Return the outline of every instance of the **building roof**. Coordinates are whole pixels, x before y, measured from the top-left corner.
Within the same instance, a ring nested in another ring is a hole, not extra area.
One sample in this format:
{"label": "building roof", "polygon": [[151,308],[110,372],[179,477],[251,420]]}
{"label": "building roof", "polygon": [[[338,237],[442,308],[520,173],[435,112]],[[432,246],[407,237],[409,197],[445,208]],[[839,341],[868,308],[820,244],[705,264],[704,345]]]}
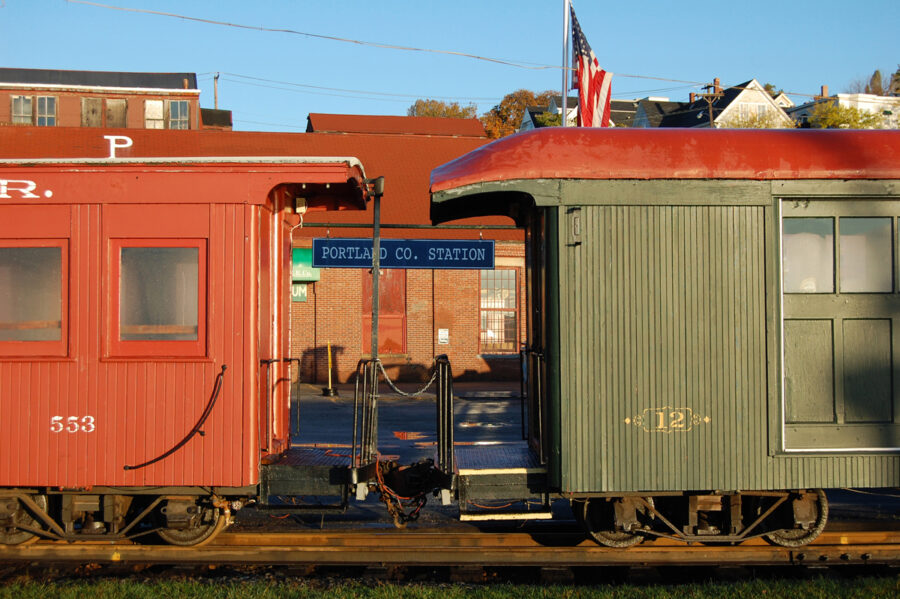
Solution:
{"label": "building roof", "polygon": [[659,127],[663,119],[667,114],[679,111],[686,107],[688,103],[658,100],[649,98],[645,98],[638,101],[636,111],[641,113],[646,119],[648,127]]}
{"label": "building roof", "polygon": [[153,73],[55,70],[12,68],[0,68],[0,83],[13,84],[100,87],[193,90],[197,90],[197,78],[195,73]]}
{"label": "building roof", "polygon": [[639,101],[635,100],[610,100],[610,120],[614,123],[616,127],[631,127],[636,113]]}
{"label": "building roof", "polygon": [[487,138],[483,125],[477,118],[468,119],[454,118],[397,116],[351,115],[310,113],[308,117],[307,132],[324,133],[417,135]]}
{"label": "building roof", "polygon": [[[121,158],[227,156],[262,157],[291,156],[329,156],[354,157],[360,160],[367,177],[385,176],[385,193],[381,205],[381,223],[408,225],[430,225],[428,185],[431,170],[488,142],[487,138],[415,135],[375,134],[279,133],[206,130],[134,130],[87,128],[0,127],[0,158],[103,158],[109,155],[109,145],[104,135],[126,135],[133,140],[133,145],[116,153]],[[401,229],[384,228],[381,233],[385,237],[412,238],[479,238],[479,232],[471,230]],[[321,212],[307,215],[307,221],[372,225],[372,210],[361,211]],[[371,228],[352,228],[334,227],[330,236],[349,237],[371,237]],[[523,240],[521,230],[486,230],[483,237],[501,240]],[[459,222],[463,224],[511,225],[513,220],[503,217],[485,217]],[[325,236],[327,229],[317,227],[295,232],[295,238]]]}

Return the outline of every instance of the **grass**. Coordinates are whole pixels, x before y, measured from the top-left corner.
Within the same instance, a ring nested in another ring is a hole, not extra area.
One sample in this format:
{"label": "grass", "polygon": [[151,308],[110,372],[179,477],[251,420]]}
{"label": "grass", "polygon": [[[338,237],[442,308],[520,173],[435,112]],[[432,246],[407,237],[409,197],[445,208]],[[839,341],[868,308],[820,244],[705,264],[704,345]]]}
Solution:
{"label": "grass", "polygon": [[673,586],[653,585],[605,585],[585,586],[435,583],[386,583],[374,581],[324,582],[314,579],[234,581],[211,580],[171,581],[88,580],[43,582],[13,582],[0,587],[0,599],[147,599],[151,598],[180,599],[404,599],[409,598],[438,599],[457,599],[473,597],[488,599],[571,599],[604,598],[627,599],[663,599],[673,597],[696,599],[767,599],[794,598],[813,599],[837,597],[854,599],[893,598],[900,597],[900,577],[877,577],[844,578],[828,577],[801,580],[752,580],[746,581],[693,583]]}

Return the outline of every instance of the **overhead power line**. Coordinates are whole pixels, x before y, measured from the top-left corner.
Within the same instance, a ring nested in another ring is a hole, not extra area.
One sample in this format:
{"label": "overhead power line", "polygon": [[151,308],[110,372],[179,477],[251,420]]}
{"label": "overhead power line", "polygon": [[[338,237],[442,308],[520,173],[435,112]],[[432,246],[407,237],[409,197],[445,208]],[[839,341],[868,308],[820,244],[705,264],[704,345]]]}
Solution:
{"label": "overhead power line", "polygon": [[[491,57],[456,51],[421,48],[392,44],[366,41],[314,33],[298,31],[293,29],[256,26],[153,10],[118,6],[86,0],[66,0],[66,2],[125,12],[154,15],[226,27],[265,32],[286,34],[379,48],[438,54],[462,57],[530,70],[553,70],[558,69],[573,70],[568,66],[551,65]],[[653,80],[701,87],[708,84],[703,82],[616,72],[612,73],[617,77]],[[350,90],[333,90],[374,95],[391,95],[383,92],[377,92]],[[794,92],[783,92],[788,95],[808,97],[816,97],[815,94],[806,94]],[[400,96],[414,97],[406,94]]]}
{"label": "overhead power line", "polygon": [[[222,71],[221,74],[227,76],[246,80],[279,85],[284,85],[301,88],[304,90],[310,90],[347,93],[352,94],[363,94],[371,96],[383,96],[387,98],[400,98],[405,100],[423,98],[460,101],[458,100],[476,101],[496,101],[497,97],[481,97],[447,96],[424,94],[396,93],[354,89],[336,88],[269,79],[227,72]],[[232,80],[234,83],[239,81]]]}
{"label": "overhead power line", "polygon": [[380,48],[457,56],[531,70],[559,69],[559,66],[502,59],[455,51],[430,49],[359,40],[299,31],[293,29],[246,25],[230,22],[146,9],[123,7],[84,0],[65,0],[70,3],[86,5],[113,10],[161,16],[221,26],[266,32],[287,34]]}

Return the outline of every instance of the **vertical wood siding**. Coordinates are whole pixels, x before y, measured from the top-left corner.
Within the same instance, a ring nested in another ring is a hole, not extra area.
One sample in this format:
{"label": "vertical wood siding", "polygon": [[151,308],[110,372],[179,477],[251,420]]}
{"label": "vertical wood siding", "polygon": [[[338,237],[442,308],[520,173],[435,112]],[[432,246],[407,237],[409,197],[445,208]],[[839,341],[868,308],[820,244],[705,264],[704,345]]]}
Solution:
{"label": "vertical wood siding", "polygon": [[[254,338],[248,314],[246,287],[254,287],[246,276],[252,256],[244,234],[252,207],[240,205],[210,205],[210,230],[208,248],[208,357],[176,360],[157,359],[137,360],[103,358],[101,337],[108,329],[108,308],[100,205],[73,205],[69,261],[69,351],[65,359],[0,360],[0,486],[89,487],[99,485],[244,485],[256,483],[258,452],[250,437],[254,422],[249,416],[252,398],[246,350]],[[215,377],[223,363],[229,366],[216,406],[203,428],[205,435],[197,435],[173,455],[151,466],[126,472],[122,466],[151,460],[179,442],[196,423],[209,399]],[[94,432],[51,433],[52,416],[94,416]]]}
{"label": "vertical wood siding", "polygon": [[769,414],[770,368],[777,344],[765,334],[775,306],[766,306],[767,277],[766,210],[763,206],[582,206],[582,244],[564,246],[566,221],[561,222],[560,352],[563,376],[561,382],[561,490],[576,492],[779,488],[896,485],[900,476],[897,456],[799,456],[769,455],[768,428],[776,425],[779,415]]}

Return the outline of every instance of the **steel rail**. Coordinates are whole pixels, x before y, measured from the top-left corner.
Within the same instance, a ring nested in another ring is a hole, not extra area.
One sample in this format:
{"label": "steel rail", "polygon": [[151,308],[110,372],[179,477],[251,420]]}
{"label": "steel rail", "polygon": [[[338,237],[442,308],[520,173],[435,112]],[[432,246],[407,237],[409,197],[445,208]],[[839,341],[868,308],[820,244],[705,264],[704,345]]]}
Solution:
{"label": "steel rail", "polygon": [[811,545],[794,549],[772,546],[754,538],[737,546],[693,545],[663,539],[653,540],[625,550],[601,547],[574,534],[552,534],[463,532],[431,529],[399,531],[324,531],[293,533],[225,533],[211,544],[198,548],[101,542],[72,543],[44,541],[29,545],[0,547],[0,560],[7,562],[260,565],[433,566],[612,566],[717,565],[740,566],[877,564],[900,566],[900,531],[856,532],[825,532]]}

